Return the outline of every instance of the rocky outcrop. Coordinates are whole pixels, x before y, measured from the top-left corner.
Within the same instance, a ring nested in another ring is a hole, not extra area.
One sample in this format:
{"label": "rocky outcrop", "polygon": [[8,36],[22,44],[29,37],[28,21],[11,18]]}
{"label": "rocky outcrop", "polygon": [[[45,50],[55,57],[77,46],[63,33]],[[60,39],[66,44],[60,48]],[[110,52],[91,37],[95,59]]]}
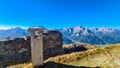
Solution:
{"label": "rocky outcrop", "polygon": [[47,33],[43,33],[44,36],[43,39],[44,42],[43,43],[44,47],[43,45],[44,51],[44,59],[48,59],[47,58],[59,55],[64,54],[64,51],[62,47],[63,43],[62,42],[62,34],[60,32],[56,31],[50,31],[46,34]]}
{"label": "rocky outcrop", "polygon": [[75,43],[77,44],[66,44],[62,46],[65,52],[65,54],[71,53],[74,52],[85,51],[91,49],[98,48],[96,46],[88,44],[79,44]]}
{"label": "rocky outcrop", "polygon": [[[0,41],[0,60],[4,66],[9,65],[11,65],[19,63],[27,62],[31,61],[31,51],[30,42],[30,38],[31,37],[27,36],[23,38],[15,38],[12,40]],[[43,33],[43,42],[44,56],[44,60],[50,57],[51,57],[59,55],[64,54],[64,50],[62,48],[62,43],[63,45],[62,40],[62,34],[57,31],[48,31],[47,33]]]}

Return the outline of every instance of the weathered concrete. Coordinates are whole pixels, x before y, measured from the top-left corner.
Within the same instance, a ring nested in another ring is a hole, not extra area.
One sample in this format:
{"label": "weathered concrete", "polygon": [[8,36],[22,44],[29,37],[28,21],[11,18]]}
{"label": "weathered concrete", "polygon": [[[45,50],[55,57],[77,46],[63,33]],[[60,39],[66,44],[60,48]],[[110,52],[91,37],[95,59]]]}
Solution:
{"label": "weathered concrete", "polygon": [[[29,31],[30,31],[31,43],[31,50],[32,60],[32,64],[35,66],[43,65],[43,36],[42,38],[43,29],[41,28],[30,28]],[[36,36],[36,34],[37,30],[38,32]]]}

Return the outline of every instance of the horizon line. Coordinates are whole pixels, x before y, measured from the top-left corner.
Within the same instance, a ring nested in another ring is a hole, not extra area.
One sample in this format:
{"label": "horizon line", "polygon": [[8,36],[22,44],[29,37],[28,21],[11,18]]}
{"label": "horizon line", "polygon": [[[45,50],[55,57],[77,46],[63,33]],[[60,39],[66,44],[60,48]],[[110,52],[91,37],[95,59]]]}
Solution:
{"label": "horizon line", "polygon": [[[73,26],[73,27],[64,27],[62,28],[62,27],[61,28],[50,28],[49,27],[47,29],[64,29],[65,28],[83,27],[83,28],[113,28],[113,29],[120,29],[120,27],[117,26],[118,27],[96,26],[96,27],[90,27],[90,26],[89,27],[85,27],[85,26],[79,25],[79,26]],[[12,29],[13,28],[14,29],[14,28],[22,28],[22,29],[27,29],[32,27],[36,27],[36,26],[30,26],[30,27],[23,27],[23,26],[3,26],[2,27],[0,26],[0,30],[8,30],[8,29]],[[39,27],[47,28],[43,26],[39,26]],[[38,26],[37,26],[38,27]]]}

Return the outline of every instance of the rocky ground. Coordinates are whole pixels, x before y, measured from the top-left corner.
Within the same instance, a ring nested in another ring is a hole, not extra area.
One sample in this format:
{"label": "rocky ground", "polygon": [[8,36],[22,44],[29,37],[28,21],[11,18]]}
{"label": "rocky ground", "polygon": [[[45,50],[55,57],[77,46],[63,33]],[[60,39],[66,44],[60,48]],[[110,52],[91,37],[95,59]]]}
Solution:
{"label": "rocky ground", "polygon": [[65,54],[71,53],[74,52],[86,51],[87,50],[97,48],[96,46],[88,44],[79,44],[75,43],[77,44],[65,44],[62,46],[65,52]]}

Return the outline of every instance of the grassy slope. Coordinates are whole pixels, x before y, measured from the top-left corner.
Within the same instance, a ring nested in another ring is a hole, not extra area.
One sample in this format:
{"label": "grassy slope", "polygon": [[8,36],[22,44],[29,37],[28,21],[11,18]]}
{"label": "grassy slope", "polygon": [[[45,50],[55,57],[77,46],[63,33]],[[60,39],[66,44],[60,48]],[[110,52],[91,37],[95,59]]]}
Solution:
{"label": "grassy slope", "polygon": [[46,62],[51,61],[53,61],[57,63],[59,63],[75,66],[87,66],[94,67],[98,66],[103,67],[114,67],[112,68],[120,67],[120,44],[115,44],[117,45],[113,45],[100,48],[93,49],[86,51],[82,52],[78,52],[65,55],[52,58],[51,58],[47,60],[46,61]]}
{"label": "grassy slope", "polygon": [[[66,65],[75,66],[79,66],[94,67],[103,67],[107,68],[105,67],[115,68],[119,68],[120,66],[120,44],[115,44],[117,45],[113,45],[100,48],[93,49],[82,52],[77,52],[73,53],[60,56],[50,58],[44,62],[46,63],[51,61],[52,62],[58,63]],[[27,64],[23,65],[22,64],[21,67],[20,66],[20,65],[17,65],[18,68],[19,66],[19,68],[25,68],[23,67],[28,68],[30,68],[31,67],[32,68],[32,65],[33,64]],[[12,68],[16,68],[16,65],[15,67],[10,67]],[[24,67],[26,66],[30,66],[28,67]]]}

